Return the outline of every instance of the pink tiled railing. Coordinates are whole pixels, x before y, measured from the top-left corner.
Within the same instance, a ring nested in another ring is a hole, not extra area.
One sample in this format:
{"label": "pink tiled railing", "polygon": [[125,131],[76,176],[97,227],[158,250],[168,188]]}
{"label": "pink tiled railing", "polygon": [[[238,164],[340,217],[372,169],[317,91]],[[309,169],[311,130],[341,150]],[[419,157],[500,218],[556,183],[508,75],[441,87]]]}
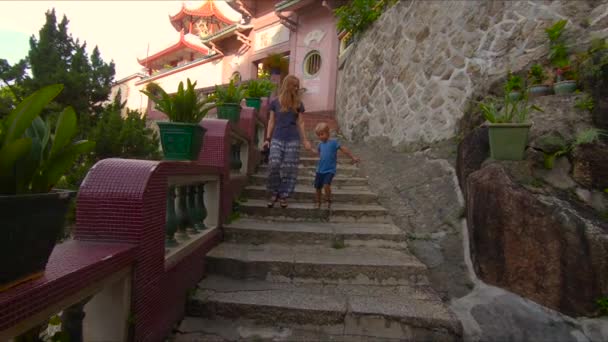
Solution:
{"label": "pink tiled railing", "polygon": [[[84,307],[85,340],[109,340],[160,341],[170,333],[171,328],[183,315],[187,292],[203,277],[205,266],[205,254],[222,239],[221,226],[232,210],[232,203],[244,186],[246,179],[259,160],[259,152],[255,143],[255,132],[266,122],[258,119],[260,115],[249,108],[244,108],[243,120],[236,127],[225,120],[205,119],[200,124],[207,129],[198,160],[189,162],[107,159],[100,161],[91,168],[80,189],[77,199],[76,227],[73,240],[56,246],[43,277],[23,284],[0,293],[0,340],[9,339],[45,321],[50,316],[67,308]],[[166,249],[166,221],[167,191],[170,186],[184,187],[193,184],[204,184],[204,204],[207,210],[206,230],[181,234],[177,246]],[[239,170],[230,169],[231,146],[237,140],[245,150],[240,155],[244,166]]]}

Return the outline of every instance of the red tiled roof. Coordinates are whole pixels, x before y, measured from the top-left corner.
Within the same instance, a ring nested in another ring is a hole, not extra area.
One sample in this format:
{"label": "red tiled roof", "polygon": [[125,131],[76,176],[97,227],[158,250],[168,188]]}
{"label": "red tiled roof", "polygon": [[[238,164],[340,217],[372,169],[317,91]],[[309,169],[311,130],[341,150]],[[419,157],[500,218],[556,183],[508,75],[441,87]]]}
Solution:
{"label": "red tiled roof", "polygon": [[188,9],[182,2],[182,7],[180,11],[176,14],[170,17],[171,22],[178,21],[182,19],[187,16],[204,17],[214,17],[223,22],[227,24],[234,24],[234,22],[227,18],[216,5],[213,1],[205,1],[201,6],[196,9]]}
{"label": "red tiled roof", "polygon": [[191,49],[197,52],[204,54],[208,54],[209,50],[206,46],[202,44],[198,45],[185,39],[184,32],[182,29],[180,32],[180,37],[179,41],[175,44],[169,47],[146,58],[142,59],[138,59],[138,63],[144,67],[148,67],[149,63],[153,62],[158,59],[171,53],[178,51],[182,49]]}

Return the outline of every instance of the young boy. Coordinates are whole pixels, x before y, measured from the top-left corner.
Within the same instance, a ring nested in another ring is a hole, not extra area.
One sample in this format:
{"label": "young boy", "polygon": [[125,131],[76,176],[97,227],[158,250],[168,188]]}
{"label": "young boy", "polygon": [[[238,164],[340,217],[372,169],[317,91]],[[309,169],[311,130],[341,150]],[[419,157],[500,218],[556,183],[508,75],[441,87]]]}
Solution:
{"label": "young boy", "polygon": [[315,176],[314,186],[316,190],[317,204],[317,208],[321,209],[322,199],[322,190],[324,190],[329,209],[331,206],[331,184],[332,180],[335,175],[337,167],[337,152],[340,150],[352,159],[353,164],[359,162],[359,158],[355,157],[346,147],[340,145],[338,141],[334,139],[329,139],[330,133],[329,126],[325,123],[319,123],[314,130],[321,142],[319,144],[316,152],[320,157]]}

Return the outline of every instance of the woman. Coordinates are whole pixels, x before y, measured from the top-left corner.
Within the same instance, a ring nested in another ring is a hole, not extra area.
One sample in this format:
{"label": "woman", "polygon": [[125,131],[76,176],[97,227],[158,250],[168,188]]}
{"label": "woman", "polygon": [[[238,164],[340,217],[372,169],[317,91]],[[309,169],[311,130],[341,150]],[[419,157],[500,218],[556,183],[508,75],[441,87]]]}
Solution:
{"label": "woman", "polygon": [[268,190],[272,195],[267,206],[271,209],[278,200],[282,208],[287,208],[287,200],[294,190],[298,173],[300,145],[302,141],[305,148],[310,150],[311,146],[306,136],[302,114],[305,110],[299,95],[299,88],[300,82],[298,78],[289,74],[284,80],[280,88],[278,98],[272,101],[269,108],[270,115],[268,125],[267,137],[264,143],[264,147],[270,146],[269,163]]}

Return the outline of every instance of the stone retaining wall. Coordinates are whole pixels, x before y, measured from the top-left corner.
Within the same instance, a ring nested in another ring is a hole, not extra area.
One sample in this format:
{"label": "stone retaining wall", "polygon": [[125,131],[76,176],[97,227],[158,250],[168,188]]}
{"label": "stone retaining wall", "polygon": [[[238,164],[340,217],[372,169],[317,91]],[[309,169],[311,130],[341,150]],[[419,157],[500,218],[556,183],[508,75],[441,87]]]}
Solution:
{"label": "stone retaining wall", "polygon": [[608,0],[550,1],[413,1],[401,0],[390,9],[359,38],[339,73],[337,100],[337,116],[342,132],[354,141],[365,141],[371,138],[388,137],[393,146],[407,145],[411,148],[455,136],[458,120],[462,117],[469,100],[474,94],[485,92],[490,85],[505,77],[509,68],[515,72],[527,69],[534,62],[546,60],[548,45],[544,30],[558,19],[568,19],[567,36],[581,48],[594,36],[608,37]]}

